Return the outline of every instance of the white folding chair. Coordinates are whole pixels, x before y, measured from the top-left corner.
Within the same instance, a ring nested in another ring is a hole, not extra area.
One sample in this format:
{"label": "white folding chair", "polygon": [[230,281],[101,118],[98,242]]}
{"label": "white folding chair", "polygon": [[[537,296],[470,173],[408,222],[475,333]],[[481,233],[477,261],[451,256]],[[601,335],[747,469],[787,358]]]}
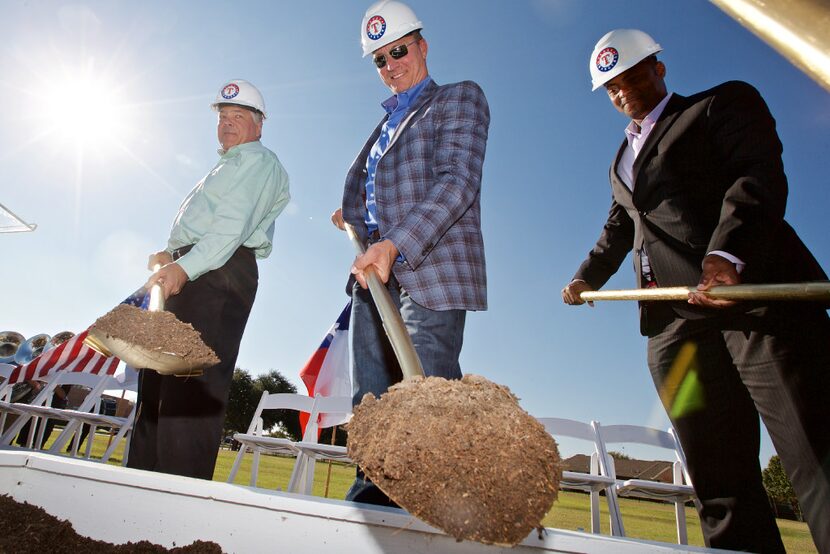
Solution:
{"label": "white folding chair", "polygon": [[339,396],[327,397],[317,396],[303,439],[294,445],[299,451],[288,486],[287,491],[309,495],[312,493],[315,465],[316,460],[336,460],[351,463],[351,459],[348,457],[346,447],[317,443],[318,432],[321,427],[318,422],[321,416],[328,415],[343,416],[333,419],[337,421],[345,421],[351,416],[352,408],[352,396]]}
{"label": "white folding chair", "polygon": [[[125,440],[122,465],[126,466],[128,458],[130,438],[136,412],[135,402],[127,417],[101,414],[100,409],[103,397],[99,394],[89,411],[79,408],[75,410],[61,410],[53,409],[54,417],[67,420],[66,426],[50,448],[49,452],[58,454],[72,440],[71,456],[77,456],[80,444],[82,426],[85,424],[90,426],[84,458],[91,459],[91,451],[98,427],[108,427],[111,433],[117,429],[115,436],[110,435],[109,445],[99,462],[106,463],[112,455],[121,441]],[[136,390],[135,384],[125,386],[114,377],[108,377],[107,381],[101,390],[114,391]],[[86,400],[84,404],[90,404]]]}
{"label": "white folding chair", "polygon": [[589,473],[570,471],[563,471],[560,487],[567,490],[576,490],[590,493],[591,521],[591,529],[592,533],[600,534],[600,497],[599,492],[604,490],[608,506],[611,534],[615,536],[625,536],[623,524],[616,492],[615,481],[606,465],[607,456],[602,443],[597,436],[595,421],[590,424],[569,419],[545,417],[537,419],[554,438],[567,437],[590,442],[590,453]]}
{"label": "white folding chair", "polygon": [[44,386],[36,396],[29,404],[0,402],[0,409],[19,415],[17,419],[0,437],[0,445],[11,445],[15,438],[27,421],[33,421],[29,428],[33,430],[38,420],[43,419],[36,436],[30,431],[27,443],[27,448],[38,447],[42,444],[46,420],[50,417],[61,417],[62,410],[50,407],[55,389],[59,386],[66,385],[78,385],[91,389],[78,411],[88,411],[92,408],[109,382],[110,376],[68,371],[57,371],[44,380]]}
{"label": "white folding chair", "polygon": [[677,539],[679,544],[688,544],[685,510],[685,503],[695,498],[695,493],[688,472],[684,453],[673,429],[666,431],[647,427],[628,425],[610,425],[597,428],[598,434],[605,445],[622,443],[643,445],[671,450],[673,454],[672,467],[672,482],[668,483],[652,480],[635,478],[623,480],[617,478],[613,460],[608,455],[608,464],[611,470],[611,474],[617,481],[616,489],[619,496],[639,497],[674,502],[677,530]]}
{"label": "white folding chair", "polygon": [[[0,385],[0,404],[6,403],[6,404],[10,403],[13,386],[8,381],[15,368],[14,365],[4,363],[0,363]],[[7,415],[7,411],[0,408],[0,436],[4,432]]]}
{"label": "white folding chair", "polygon": [[[289,439],[264,436],[262,412],[266,410],[291,410],[314,413],[315,399],[304,395],[289,393],[280,393],[272,394],[264,391],[248,429],[247,433],[237,433],[232,437],[242,444],[241,445],[228,478],[228,483],[233,483],[235,479],[245,452],[250,449],[253,454],[250,483],[251,486],[256,486],[259,464],[259,457],[261,452],[284,454],[296,456],[300,453],[295,442]],[[309,427],[311,424],[311,418],[309,418]]]}

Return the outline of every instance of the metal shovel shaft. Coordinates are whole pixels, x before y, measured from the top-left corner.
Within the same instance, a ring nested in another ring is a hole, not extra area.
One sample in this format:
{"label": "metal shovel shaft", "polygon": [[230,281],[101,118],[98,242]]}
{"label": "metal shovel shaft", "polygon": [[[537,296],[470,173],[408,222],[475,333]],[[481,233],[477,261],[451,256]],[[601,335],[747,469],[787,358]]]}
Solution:
{"label": "metal shovel shaft", "polygon": [[[805,301],[830,301],[830,282],[826,281],[813,282],[768,284],[755,284],[720,286],[712,287],[706,294],[715,299],[738,300],[761,300],[770,301],[774,300]],[[669,301],[686,300],[690,292],[697,292],[696,287],[657,287],[655,288],[619,290],[593,291],[582,292],[580,296],[583,301],[602,301],[625,300],[652,301],[663,300]]]}
{"label": "metal shovel shaft", "polygon": [[[404,379],[425,375],[417,353],[399,311],[394,304],[388,290],[381,281],[371,266],[363,270],[371,294],[382,320],[383,326],[399,362]],[[346,222],[345,229],[358,255],[365,253],[365,248],[351,225]]]}

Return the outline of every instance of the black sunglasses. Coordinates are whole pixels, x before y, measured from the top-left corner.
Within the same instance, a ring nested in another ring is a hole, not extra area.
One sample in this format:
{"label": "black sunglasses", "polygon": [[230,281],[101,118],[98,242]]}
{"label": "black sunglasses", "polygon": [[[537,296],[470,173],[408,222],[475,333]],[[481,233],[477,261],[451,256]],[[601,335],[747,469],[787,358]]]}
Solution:
{"label": "black sunglasses", "polygon": [[[401,44],[391,49],[388,54],[395,60],[405,57],[408,53],[408,46],[419,42],[416,40],[406,44]],[[384,53],[373,58],[373,63],[379,68],[384,68],[387,64],[387,59]]]}

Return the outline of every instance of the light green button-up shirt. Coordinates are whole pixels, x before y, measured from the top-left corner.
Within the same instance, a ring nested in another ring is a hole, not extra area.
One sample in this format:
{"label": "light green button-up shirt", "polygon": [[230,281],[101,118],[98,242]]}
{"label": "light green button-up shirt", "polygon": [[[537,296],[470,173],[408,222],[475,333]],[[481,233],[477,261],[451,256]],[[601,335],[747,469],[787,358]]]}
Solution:
{"label": "light green button-up shirt", "polygon": [[288,176],[275,154],[257,141],[236,145],[223,154],[213,169],[195,187],[184,200],[173,223],[167,248],[168,252],[187,245],[195,245],[188,253],[176,261],[192,280],[212,270],[223,266],[241,245],[253,249],[257,258],[266,258],[271,253],[275,219],[290,200]]}

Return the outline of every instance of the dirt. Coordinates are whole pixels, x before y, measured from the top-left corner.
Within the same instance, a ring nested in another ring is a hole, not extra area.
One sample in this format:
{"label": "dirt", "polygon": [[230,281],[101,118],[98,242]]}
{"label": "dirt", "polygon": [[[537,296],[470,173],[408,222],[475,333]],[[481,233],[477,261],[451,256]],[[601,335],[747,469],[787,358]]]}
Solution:
{"label": "dirt", "polygon": [[515,396],[506,388],[479,376],[469,375],[458,381],[432,377],[407,380],[392,387],[379,400],[368,393],[356,408],[349,424],[348,454],[389,497],[412,514],[455,537],[491,544],[514,545],[520,542],[535,528],[541,527],[541,521],[557,497],[561,475],[561,462],[555,441],[534,418],[521,409]]}
{"label": "dirt", "polygon": [[127,342],[150,352],[162,352],[175,355],[194,367],[208,367],[219,363],[219,358],[202,340],[201,335],[192,326],[177,319],[174,314],[165,311],[151,312],[126,304],[121,304],[97,320],[90,329]]}
{"label": "dirt", "polygon": [[146,541],[117,545],[84,537],[77,534],[70,523],[50,515],[40,508],[26,503],[20,503],[5,495],[0,495],[0,553],[31,554],[105,554],[116,553],[120,554],[135,553],[145,554],[160,553],[195,554],[219,554],[223,552],[220,546],[213,542],[198,541],[186,546],[169,549]]}

